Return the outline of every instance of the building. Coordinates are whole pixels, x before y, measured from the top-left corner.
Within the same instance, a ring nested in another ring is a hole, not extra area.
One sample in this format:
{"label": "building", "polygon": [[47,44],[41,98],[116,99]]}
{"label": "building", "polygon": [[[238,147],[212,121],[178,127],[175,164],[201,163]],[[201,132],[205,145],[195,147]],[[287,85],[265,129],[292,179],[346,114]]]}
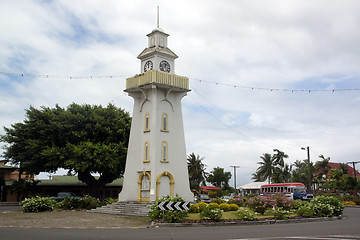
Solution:
{"label": "building", "polygon": [[[0,160],[0,202],[16,202],[23,197],[16,192],[12,192],[11,187],[13,183],[19,180],[19,172],[17,167],[9,166],[6,165],[7,161],[2,160],[1,162]],[[27,179],[29,180],[34,179],[34,176],[23,172],[20,177],[20,179]]]}
{"label": "building", "polygon": [[186,96],[189,91],[189,79],[174,74],[175,65],[174,61],[178,56],[168,48],[167,41],[168,35],[158,26],[148,36],[148,46],[139,54],[141,73],[130,78],[126,79],[126,87],[125,92],[134,99],[134,105],[128,150],[124,178],[123,190],[119,195],[119,201],[125,202],[127,201],[150,202],[167,195],[173,196],[177,194],[187,201],[193,201],[194,197],[190,190],[187,165],[181,102],[182,98]]}
{"label": "building", "polygon": [[247,184],[246,184],[239,187],[240,196],[244,197],[250,194],[260,194],[260,189],[262,185],[268,184],[268,182],[252,182]]}
{"label": "building", "polygon": [[[77,176],[66,176],[55,175],[50,177],[50,179],[44,179],[40,180],[37,186],[38,193],[42,196],[56,196],[60,192],[72,192],[78,196],[84,196],[88,194],[87,185],[79,180]],[[102,191],[101,196],[103,198],[117,198],[119,193],[122,188],[123,178],[118,178],[112,182],[105,185]]]}

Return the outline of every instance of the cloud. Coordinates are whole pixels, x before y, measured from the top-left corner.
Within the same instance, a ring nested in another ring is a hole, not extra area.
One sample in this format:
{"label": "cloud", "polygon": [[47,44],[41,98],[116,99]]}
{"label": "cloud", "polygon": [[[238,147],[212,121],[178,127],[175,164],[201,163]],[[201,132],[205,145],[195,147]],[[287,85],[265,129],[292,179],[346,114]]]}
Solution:
{"label": "cloud", "polygon": [[[169,35],[169,47],[180,57],[176,61],[176,74],[189,77],[192,90],[183,100],[183,111],[187,151],[204,156],[209,171],[218,166],[232,172],[231,165],[239,165],[237,186],[251,181],[251,174],[256,170],[260,155],[277,147],[289,155],[289,163],[307,156],[299,147],[310,146],[312,159],[316,161],[319,154],[330,156],[333,161],[342,162],[357,160],[358,154],[360,103],[359,91],[330,91],[334,89],[359,89],[360,35],[358,28],[360,5],[358,1],[268,1],[263,0],[245,1],[164,1],[64,1],[1,1],[0,6],[0,30],[3,34],[0,40],[0,72],[20,73],[40,75],[48,74],[52,77],[0,75],[0,122],[3,127],[24,120],[24,110],[31,106],[53,106],[57,103],[64,107],[74,102],[106,105],[111,102],[131,112],[133,100],[123,93],[126,78],[140,72],[140,62],[136,57],[147,45],[147,35],[156,25],[156,6],[160,4],[160,25]],[[74,78],[74,76],[111,76],[117,77],[89,78]],[[312,90],[312,91],[280,91],[275,89]]]}

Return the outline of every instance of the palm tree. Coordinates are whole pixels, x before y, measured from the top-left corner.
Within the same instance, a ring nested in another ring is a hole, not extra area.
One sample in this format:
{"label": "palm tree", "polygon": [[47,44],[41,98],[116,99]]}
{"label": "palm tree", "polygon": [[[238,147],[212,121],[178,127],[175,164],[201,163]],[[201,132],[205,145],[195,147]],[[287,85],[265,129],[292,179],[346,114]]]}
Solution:
{"label": "palm tree", "polygon": [[281,151],[277,149],[273,149],[273,150],[275,153],[273,156],[274,160],[274,164],[277,165],[279,165],[282,169],[284,166],[284,159],[289,157],[288,155]]}
{"label": "palm tree", "polygon": [[256,174],[258,174],[264,176],[265,180],[267,178],[270,185],[273,174],[275,166],[274,165],[274,159],[271,154],[267,153],[265,153],[260,157],[263,161],[257,163],[261,165],[257,169]]}
{"label": "palm tree", "polygon": [[201,162],[205,158],[195,154],[193,153],[192,153],[188,155],[187,160],[188,169],[189,177],[191,188],[199,188],[200,184],[204,184],[205,186],[207,174],[205,170],[206,165]]}
{"label": "palm tree", "polygon": [[329,164],[330,160],[330,156],[326,158],[322,153],[320,156],[319,154],[319,158],[323,160],[317,162],[315,165],[315,169],[317,173],[315,176],[315,179],[321,187],[320,183],[321,184],[323,185],[327,180],[329,173],[330,168]]}
{"label": "palm tree", "polygon": [[277,149],[273,149],[273,152],[274,150],[275,154],[273,154],[274,165],[277,166],[279,166],[279,173],[280,173],[278,181],[275,182],[285,182],[284,175],[284,169],[285,163],[284,159],[289,157],[288,156],[288,155],[281,151]]}

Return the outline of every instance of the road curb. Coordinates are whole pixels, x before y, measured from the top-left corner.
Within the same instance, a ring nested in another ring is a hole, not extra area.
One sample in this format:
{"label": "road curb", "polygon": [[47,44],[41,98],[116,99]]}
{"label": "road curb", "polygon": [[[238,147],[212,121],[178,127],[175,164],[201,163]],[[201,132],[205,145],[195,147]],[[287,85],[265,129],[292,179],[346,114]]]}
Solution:
{"label": "road curb", "polygon": [[250,221],[236,222],[238,221],[230,222],[215,222],[193,223],[158,223],[152,222],[150,226],[150,228],[168,227],[186,227],[207,226],[221,226],[242,225],[260,225],[277,224],[298,223],[312,222],[327,221],[332,221],[339,220],[343,218],[342,216],[338,216],[336,217],[332,217],[310,218],[297,219],[277,220],[266,220],[254,221]]}

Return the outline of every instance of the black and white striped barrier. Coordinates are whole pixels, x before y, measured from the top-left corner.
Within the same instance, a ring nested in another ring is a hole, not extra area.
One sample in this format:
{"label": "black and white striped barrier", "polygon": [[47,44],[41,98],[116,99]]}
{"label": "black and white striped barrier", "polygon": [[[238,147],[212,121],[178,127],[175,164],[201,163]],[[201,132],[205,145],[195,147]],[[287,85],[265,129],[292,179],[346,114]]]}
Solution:
{"label": "black and white striped barrier", "polygon": [[189,210],[190,208],[190,202],[161,202],[158,204],[158,208],[161,210],[178,210],[182,211],[185,210]]}

